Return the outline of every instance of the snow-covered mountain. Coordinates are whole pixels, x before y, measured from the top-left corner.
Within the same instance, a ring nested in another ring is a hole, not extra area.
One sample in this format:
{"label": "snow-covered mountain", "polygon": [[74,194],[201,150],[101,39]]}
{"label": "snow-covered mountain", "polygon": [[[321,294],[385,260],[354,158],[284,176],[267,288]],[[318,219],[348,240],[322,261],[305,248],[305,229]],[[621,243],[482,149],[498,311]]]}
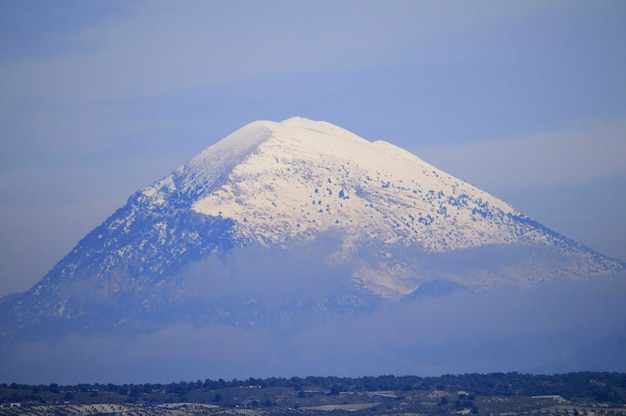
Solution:
{"label": "snow-covered mountain", "polygon": [[[61,322],[78,328],[121,325],[146,326],[146,318],[156,326],[162,319],[218,320],[234,322],[271,319],[313,310],[336,313],[370,308],[378,303],[422,295],[427,288],[456,287],[478,292],[501,285],[524,286],[559,278],[583,279],[625,271],[624,263],[607,258],[550,230],[491,195],[432,166],[407,151],[386,142],[370,142],[332,124],[295,117],[282,122],[258,121],[247,125],[207,149],[163,179],[131,196],[126,204],[91,232],[32,289],[0,307],[5,318],[4,334],[27,328],[55,327],[50,323]],[[283,293],[280,287],[305,286],[305,292],[289,291],[263,304],[255,291]],[[324,287],[319,296],[308,296],[319,285]],[[320,274],[333,276],[331,283]]]}

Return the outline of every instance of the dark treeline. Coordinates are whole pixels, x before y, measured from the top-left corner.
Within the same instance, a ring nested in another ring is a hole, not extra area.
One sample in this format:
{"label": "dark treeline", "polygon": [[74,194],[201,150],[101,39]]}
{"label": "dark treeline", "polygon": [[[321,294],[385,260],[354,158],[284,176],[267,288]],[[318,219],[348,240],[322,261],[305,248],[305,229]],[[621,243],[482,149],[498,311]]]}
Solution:
{"label": "dark treeline", "polygon": [[471,395],[494,396],[524,396],[559,395],[567,399],[588,398],[601,402],[626,403],[626,374],[607,372],[583,372],[549,375],[533,375],[514,373],[446,375],[435,377],[401,376],[386,375],[374,377],[349,378],[345,377],[322,377],[262,378],[235,379],[228,381],[223,379],[163,384],[80,384],[73,386],[60,386],[54,383],[47,385],[0,384],[1,389],[15,391],[13,397],[19,396],[19,391],[37,394],[45,392],[63,394],[67,397],[78,392],[86,393],[109,392],[137,398],[146,393],[161,391],[181,397],[194,390],[215,391],[232,388],[251,387],[261,388],[278,387],[293,389],[299,391],[315,390],[333,394],[349,391],[360,391],[364,392],[391,390],[398,392],[420,390],[440,390],[450,392],[464,391]]}

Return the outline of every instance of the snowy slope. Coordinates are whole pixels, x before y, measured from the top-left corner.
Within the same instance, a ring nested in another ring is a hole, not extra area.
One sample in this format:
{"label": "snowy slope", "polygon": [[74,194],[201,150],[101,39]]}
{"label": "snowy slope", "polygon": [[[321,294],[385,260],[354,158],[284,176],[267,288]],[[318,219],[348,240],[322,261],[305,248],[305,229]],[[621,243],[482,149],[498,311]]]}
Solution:
{"label": "snowy slope", "polygon": [[[586,273],[595,269],[595,255],[537,224],[497,198],[428,164],[409,152],[385,142],[370,142],[332,124],[295,117],[282,122],[258,121],[248,125],[207,149],[168,177],[143,191],[156,207],[176,195],[181,194],[194,211],[209,216],[235,220],[235,233],[242,241],[269,246],[287,247],[315,240],[322,233],[330,231],[342,234],[343,246],[334,259],[350,261],[361,247],[375,245],[378,252],[373,263],[355,271],[354,277],[363,281],[370,290],[386,298],[397,299],[416,290],[425,277],[415,275],[415,262],[391,257],[402,247],[429,253],[443,253],[486,246],[563,245],[577,252],[578,259],[563,268],[568,272]],[[447,276],[451,280],[474,289],[488,288],[505,282],[543,280],[552,278],[534,270],[530,273],[511,272],[508,276],[498,270],[487,277],[470,279],[463,276]]]}
{"label": "snowy slope", "polygon": [[[243,235],[260,242],[282,243],[289,238],[313,238],[316,233],[335,227],[346,229],[351,236],[357,238],[376,238],[386,243],[421,244],[428,250],[437,251],[471,247],[476,245],[505,243],[511,239],[507,233],[499,231],[503,221],[484,218],[477,212],[485,208],[497,210],[500,214],[518,214],[503,202],[437,169],[405,151],[385,142],[371,143],[347,131],[327,123],[293,117],[281,123],[261,122],[247,126],[246,132],[254,132],[251,137],[263,139],[250,146],[248,142],[229,155],[239,162],[219,188],[194,203],[193,208],[196,212],[235,219]],[[206,151],[190,164],[201,163],[206,167],[225,162],[223,149],[225,144],[238,138],[240,132]]]}

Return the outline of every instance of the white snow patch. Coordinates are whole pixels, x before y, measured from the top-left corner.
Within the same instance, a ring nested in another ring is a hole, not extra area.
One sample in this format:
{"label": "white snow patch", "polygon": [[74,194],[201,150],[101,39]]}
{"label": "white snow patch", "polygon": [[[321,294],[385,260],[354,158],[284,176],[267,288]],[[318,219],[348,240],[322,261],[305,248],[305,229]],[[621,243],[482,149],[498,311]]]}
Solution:
{"label": "white snow patch", "polygon": [[[504,214],[515,212],[509,205],[472,186],[433,167],[407,151],[385,142],[372,143],[336,126],[300,118],[292,118],[280,123],[260,122],[251,124],[200,154],[203,161],[219,159],[225,148],[237,150],[233,169],[220,187],[196,202],[192,209],[204,214],[235,219],[242,234],[261,242],[279,243],[297,236],[312,238],[318,232],[338,227],[364,237],[375,237],[389,243],[413,244],[420,241],[433,251],[443,251],[456,248],[464,248],[487,243],[504,243],[503,233],[489,221],[472,212],[472,208],[479,208],[477,199]],[[464,194],[468,195],[468,207],[453,208],[445,200]],[[444,205],[448,212],[444,213],[433,210],[433,201]],[[235,142],[239,135],[243,137],[242,144]],[[448,233],[453,233],[455,238],[445,238]],[[450,216],[455,227],[449,227]]]}

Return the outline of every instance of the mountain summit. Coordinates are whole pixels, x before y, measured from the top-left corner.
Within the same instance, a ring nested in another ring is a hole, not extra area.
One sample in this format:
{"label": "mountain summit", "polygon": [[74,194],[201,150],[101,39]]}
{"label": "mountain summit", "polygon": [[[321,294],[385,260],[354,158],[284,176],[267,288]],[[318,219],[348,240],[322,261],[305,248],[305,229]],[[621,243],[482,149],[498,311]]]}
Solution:
{"label": "mountain summit", "polygon": [[[277,313],[282,317],[289,305],[297,304],[308,313],[312,310],[359,310],[387,302],[457,287],[478,293],[500,285],[526,286],[559,278],[579,279],[625,271],[623,263],[603,256],[544,227],[493,196],[426,163],[414,155],[385,141],[370,142],[333,124],[296,117],[281,122],[259,121],[249,124],[210,147],[161,180],[131,196],[126,204],[88,235],[31,290],[1,305],[5,335],[51,323],[92,328],[131,325],[144,328],[146,316],[156,326],[160,320],[193,319],[255,322]],[[271,308],[259,301],[259,294],[301,285],[308,289],[272,302]],[[324,292],[312,300],[309,289]]]}

